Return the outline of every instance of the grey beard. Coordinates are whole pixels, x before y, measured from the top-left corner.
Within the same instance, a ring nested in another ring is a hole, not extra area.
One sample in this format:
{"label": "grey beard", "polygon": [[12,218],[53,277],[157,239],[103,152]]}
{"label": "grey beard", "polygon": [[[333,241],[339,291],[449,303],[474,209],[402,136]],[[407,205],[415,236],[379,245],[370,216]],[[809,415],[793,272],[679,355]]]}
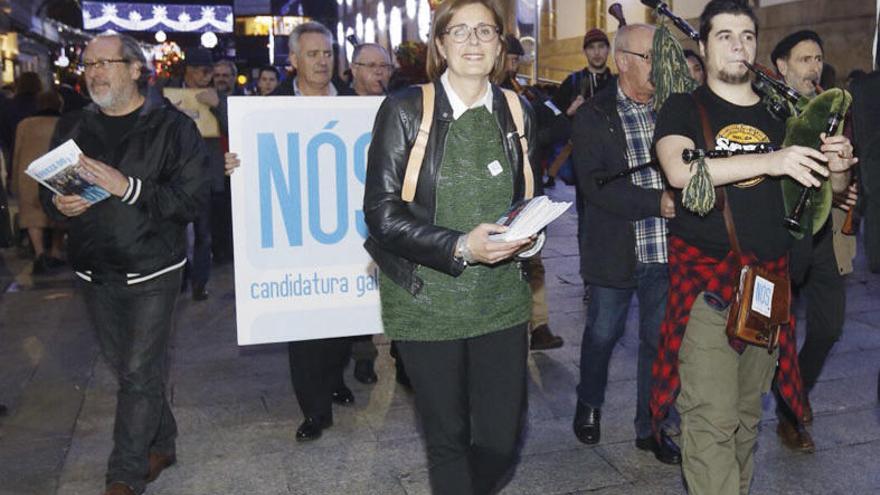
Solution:
{"label": "grey beard", "polygon": [[114,96],[111,91],[106,94],[100,98],[90,94],[93,102],[99,107],[103,109],[111,107],[114,101]]}

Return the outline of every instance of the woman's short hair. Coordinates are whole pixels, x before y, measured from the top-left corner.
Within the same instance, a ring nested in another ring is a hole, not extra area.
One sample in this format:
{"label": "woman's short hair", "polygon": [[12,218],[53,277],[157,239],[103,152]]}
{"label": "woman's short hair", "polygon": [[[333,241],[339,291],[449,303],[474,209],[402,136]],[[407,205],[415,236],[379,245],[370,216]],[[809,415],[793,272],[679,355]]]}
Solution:
{"label": "woman's short hair", "polygon": [[59,93],[53,89],[45,91],[38,94],[36,100],[36,106],[38,111],[44,111],[48,110],[61,112],[63,105],[63,99]]}
{"label": "woman's short hair", "polygon": [[21,97],[36,97],[36,95],[42,91],[43,85],[41,80],[38,74],[34,72],[23,72],[16,78],[14,87],[16,96]]}
{"label": "woman's short hair", "polygon": [[445,0],[435,11],[427,48],[427,64],[426,69],[429,80],[433,80],[439,77],[447,68],[447,63],[440,54],[436,44],[443,36],[452,18],[459,9],[465,6],[473,4],[483,5],[492,13],[495,23],[499,29],[499,34],[498,38],[501,45],[501,51],[496,59],[492,72],[489,76],[492,81],[503,80],[506,45],[503,15],[497,2],[489,0]]}

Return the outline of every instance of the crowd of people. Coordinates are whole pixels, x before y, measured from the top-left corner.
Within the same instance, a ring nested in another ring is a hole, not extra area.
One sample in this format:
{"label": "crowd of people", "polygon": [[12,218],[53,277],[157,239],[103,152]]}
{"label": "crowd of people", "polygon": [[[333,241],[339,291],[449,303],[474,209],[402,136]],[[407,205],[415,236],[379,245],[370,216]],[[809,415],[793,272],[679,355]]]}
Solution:
{"label": "crowd of people", "polygon": [[[673,94],[659,108],[652,79],[654,27],[646,24],[622,25],[612,40],[598,28],[585,33],[582,46],[588,65],[565,79],[552,95],[516,80],[523,46],[506,29],[500,9],[490,0],[446,0],[434,11],[423,83],[394,90],[392,55],[380,44],[361,44],[353,50],[348,81],[337,76],[332,32],[316,21],[298,25],[288,39],[292,78],[270,65],[259,69],[256,86],[258,96],[386,96],[377,114],[368,156],[363,209],[369,232],[365,247],[378,266],[382,320],[395,362],[396,381],[413,394],[424,437],[432,492],[440,494],[481,494],[499,491],[516,463],[527,405],[527,352],[560,348],[565,342],[550,330],[541,256],[545,235],[504,243],[488,238],[507,229],[493,222],[513,204],[545,193],[544,170],[560,153],[570,153],[576,195],[581,278],[590,295],[583,335],[572,433],[583,444],[599,444],[609,365],[635,294],[639,309],[634,445],[665,464],[680,465],[689,494],[747,494],[752,480],[762,394],[774,389],[779,439],[790,449],[812,453],[810,393],[844,324],[844,276],[851,271],[856,239],[842,230],[848,211],[864,203],[854,147],[876,138],[851,132],[849,122],[871,122],[866,97],[878,74],[853,78],[855,101],[843,135],[822,136],[818,147],[783,146],[787,129],[754,88],[748,65],[756,62],[759,26],[753,9],[739,0],[711,0],[700,15],[699,53],[685,49],[684,58],[697,90]],[[194,301],[207,299],[211,265],[233,259],[228,176],[244,165],[228,148],[227,97],[242,95],[235,64],[199,49],[188,51],[181,78],[155,83],[137,41],[123,34],[102,34],[90,41],[81,57],[89,103],[68,86],[44,91],[36,73],[21,74],[12,99],[3,98],[0,143],[11,159],[11,190],[34,255],[33,272],[37,276],[69,263],[79,280],[102,354],[118,378],[117,408],[105,495],[139,494],[176,460],[177,429],[166,388],[169,342],[178,295],[189,286]],[[377,349],[370,336],[295,341],[288,344],[290,379],[304,419],[296,431],[296,441],[316,441],[333,423],[333,407],[355,403],[343,373],[352,360],[355,380],[375,384]],[[725,333],[742,265],[756,266],[790,282],[807,306],[806,340],[797,354],[793,326],[782,326],[779,347],[758,347]],[[95,205],[76,195],[56,195],[23,175],[28,163],[69,138],[82,148],[81,175],[113,196]],[[826,88],[823,41],[814,31],[800,31],[783,38],[772,51],[771,62],[779,80],[810,99]],[[834,210],[824,226],[796,241],[781,223],[786,213],[780,182],[786,178],[811,188],[828,179],[835,194]],[[210,108],[221,129],[216,137],[202,137],[192,118],[162,96],[162,87],[198,89],[196,100]],[[716,205],[700,215],[685,207],[684,191],[700,173],[716,189]],[[696,168],[683,161],[683,150],[738,150],[761,145],[773,152],[707,158]],[[880,236],[866,218],[868,243]]]}

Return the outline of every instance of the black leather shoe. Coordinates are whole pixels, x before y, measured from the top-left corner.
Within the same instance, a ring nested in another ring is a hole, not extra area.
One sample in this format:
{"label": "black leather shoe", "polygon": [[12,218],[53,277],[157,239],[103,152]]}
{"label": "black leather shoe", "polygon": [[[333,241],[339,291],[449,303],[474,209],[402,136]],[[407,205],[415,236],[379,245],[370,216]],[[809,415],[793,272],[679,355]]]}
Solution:
{"label": "black leather shoe", "polygon": [[343,385],[332,393],[332,401],[336,404],[344,406],[354,405],[355,398],[351,390],[347,386]]}
{"label": "black leather shoe", "polygon": [[665,464],[673,465],[677,465],[681,464],[681,455],[679,447],[667,436],[665,432],[661,432],[659,443],[654,436],[636,439],[635,444],[638,449],[652,452],[657,460]]}
{"label": "black leather shoe", "polygon": [[195,301],[203,301],[208,299],[208,292],[205,286],[193,286],[192,293],[192,299]]}
{"label": "black leather shoe", "polygon": [[325,429],[332,426],[332,419],[326,417],[320,418],[315,418],[307,417],[299,427],[296,432],[296,440],[299,442],[313,441],[321,437],[323,429]]}
{"label": "black leather shoe", "polygon": [[548,188],[553,188],[555,185],[555,178],[552,176],[548,176],[548,177],[545,182],[544,181],[543,187]]}
{"label": "black leather shoe", "polygon": [[563,338],[553,334],[548,325],[544,324],[535,328],[530,335],[530,350],[546,350],[555,349],[563,346],[564,342]]}
{"label": "black leather shoe", "polygon": [[579,401],[577,401],[576,412],[573,424],[573,429],[578,440],[585,444],[597,444],[600,440],[600,421],[601,413],[599,408],[593,408]]}
{"label": "black leather shoe", "polygon": [[373,384],[377,382],[378,378],[374,369],[374,361],[370,359],[365,359],[361,360],[356,360],[354,368],[354,375],[355,379],[364,384]]}
{"label": "black leather shoe", "polygon": [[8,415],[8,409],[6,405],[4,405],[0,404],[0,417],[4,417]]}

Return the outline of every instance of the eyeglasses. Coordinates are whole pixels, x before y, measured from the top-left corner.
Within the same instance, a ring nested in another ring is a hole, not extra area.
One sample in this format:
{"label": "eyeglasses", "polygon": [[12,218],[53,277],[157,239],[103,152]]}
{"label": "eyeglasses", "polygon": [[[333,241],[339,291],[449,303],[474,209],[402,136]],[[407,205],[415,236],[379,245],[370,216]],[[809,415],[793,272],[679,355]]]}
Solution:
{"label": "eyeglasses", "polygon": [[92,70],[98,68],[105,70],[112,64],[119,63],[127,63],[130,61],[126,59],[111,59],[107,60],[100,60],[93,62],[81,62],[79,66],[82,70]]}
{"label": "eyeglasses", "polygon": [[389,71],[393,69],[393,65],[389,64],[381,63],[365,63],[355,62],[351,64],[353,65],[363,67],[369,70],[374,70],[379,69],[383,71]]}
{"label": "eyeglasses", "polygon": [[461,24],[450,27],[441,33],[450,36],[455,43],[464,43],[468,41],[473,33],[480,42],[487,43],[496,40],[501,31],[499,27],[493,25],[481,23],[472,28],[465,24]]}
{"label": "eyeglasses", "polygon": [[623,49],[619,49],[620,52],[636,56],[643,59],[647,63],[651,62],[653,56],[653,52],[641,53]]}

